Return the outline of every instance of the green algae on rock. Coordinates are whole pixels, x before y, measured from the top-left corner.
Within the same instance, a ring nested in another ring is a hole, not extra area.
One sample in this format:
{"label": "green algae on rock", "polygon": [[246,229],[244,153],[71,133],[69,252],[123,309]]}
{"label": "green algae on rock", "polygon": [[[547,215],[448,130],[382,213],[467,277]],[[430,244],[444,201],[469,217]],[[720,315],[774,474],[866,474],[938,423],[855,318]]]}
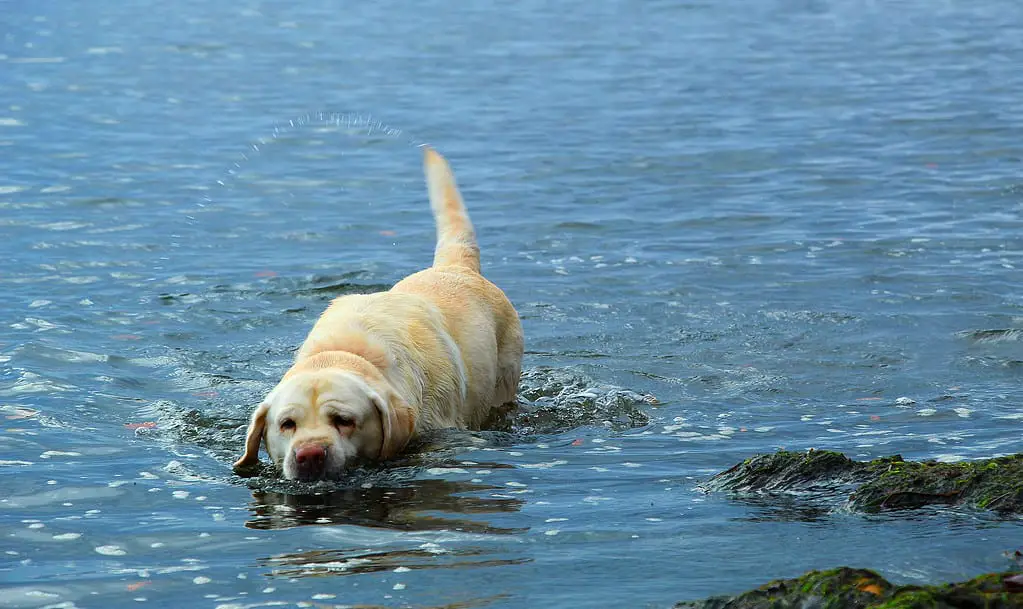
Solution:
{"label": "green algae on rock", "polygon": [[930,586],[895,586],[873,571],[843,567],[825,571],[812,571],[798,578],[772,581],[756,589],[733,596],[720,596],[698,601],[676,603],[675,608],[698,609],[914,609],[953,607],[982,607],[988,609],[1023,609],[1023,593],[1008,583],[1019,574],[1003,573],[983,575],[965,582]]}
{"label": "green algae on rock", "polygon": [[755,456],[717,475],[702,485],[705,490],[750,493],[801,491],[838,495],[848,493],[850,508],[869,512],[913,508],[937,504],[961,506],[994,511],[1001,514],[1023,513],[1023,454],[982,460],[951,463],[905,461],[898,455],[865,462],[855,461],[837,452],[812,449],[804,453],[785,451]]}
{"label": "green algae on rock", "polygon": [[983,460],[952,463],[924,462],[907,462],[900,459],[888,461],[887,467],[873,467],[873,479],[858,488],[850,499],[854,507],[868,511],[917,507],[930,504],[962,505],[1006,514],[1023,512],[1023,453],[1009,456]]}

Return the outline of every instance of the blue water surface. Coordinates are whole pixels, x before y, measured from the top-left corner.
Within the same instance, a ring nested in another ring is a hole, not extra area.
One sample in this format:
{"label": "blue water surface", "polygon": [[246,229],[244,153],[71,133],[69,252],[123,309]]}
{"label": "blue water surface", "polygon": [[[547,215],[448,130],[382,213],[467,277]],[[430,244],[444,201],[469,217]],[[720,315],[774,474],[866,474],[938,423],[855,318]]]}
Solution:
{"label": "blue water surface", "polygon": [[[464,3],[425,2],[70,2],[0,2],[0,603],[12,607],[618,607],[669,607],[676,601],[745,590],[773,578],[842,565],[871,568],[898,582],[929,583],[961,579],[1010,566],[1004,552],[1020,547],[1020,521],[962,510],[927,510],[870,516],[783,499],[754,502],[700,492],[698,482],[758,452],[829,447],[863,459],[892,454],[949,461],[1016,453],[1021,447],[1023,351],[1021,140],[1023,11],[1016,0],[775,0]],[[354,473],[344,484],[310,495],[266,477],[244,480],[231,473],[249,411],[278,378],[319,312],[337,294],[383,289],[431,260],[433,232],[416,146],[434,144],[452,162],[478,230],[486,275],[505,289],[523,317],[527,340],[523,394],[555,412],[550,420],[503,433],[442,435],[398,465]]]}

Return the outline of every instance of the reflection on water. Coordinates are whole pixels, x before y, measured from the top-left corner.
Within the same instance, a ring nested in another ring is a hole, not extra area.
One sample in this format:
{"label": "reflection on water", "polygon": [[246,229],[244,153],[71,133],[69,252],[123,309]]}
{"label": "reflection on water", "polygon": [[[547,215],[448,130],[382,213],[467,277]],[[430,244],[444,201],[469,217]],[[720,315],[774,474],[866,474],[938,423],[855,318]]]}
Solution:
{"label": "reflection on water", "polygon": [[267,575],[279,577],[309,577],[364,574],[398,569],[407,570],[468,568],[524,564],[532,561],[528,558],[486,559],[473,559],[482,556],[488,552],[480,548],[468,547],[456,550],[441,551],[434,548],[375,552],[368,552],[364,549],[334,550],[315,550],[278,555],[262,560],[261,564],[272,569]]}
{"label": "reflection on water", "polygon": [[252,516],[245,524],[250,529],[281,529],[307,525],[349,525],[410,531],[454,530],[472,533],[510,534],[525,532],[529,529],[497,527],[487,522],[460,517],[444,517],[436,513],[467,515],[517,512],[524,505],[524,500],[505,497],[482,497],[477,494],[487,491],[498,492],[500,487],[476,483],[427,478],[392,486],[339,489],[320,494],[300,494],[263,490],[253,491]]}
{"label": "reflection on water", "polygon": [[836,508],[833,502],[829,503],[831,497],[827,497],[808,493],[795,496],[791,494],[773,493],[765,493],[756,495],[735,495],[729,499],[746,505],[752,510],[747,514],[733,518],[732,520],[750,522],[795,522],[812,523],[825,522],[836,514]]}

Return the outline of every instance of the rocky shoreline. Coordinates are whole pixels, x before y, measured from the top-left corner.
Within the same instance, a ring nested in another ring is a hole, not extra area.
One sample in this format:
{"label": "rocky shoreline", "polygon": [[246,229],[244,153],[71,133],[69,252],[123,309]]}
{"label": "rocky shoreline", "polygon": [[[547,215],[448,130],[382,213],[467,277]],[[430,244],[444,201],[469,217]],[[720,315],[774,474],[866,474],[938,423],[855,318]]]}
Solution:
{"label": "rocky shoreline", "polygon": [[[1023,513],[1023,454],[954,463],[906,461],[899,455],[858,462],[838,452],[812,449],[806,452],[782,451],[754,456],[715,476],[699,486],[706,492],[723,492],[737,498],[749,497],[798,496],[814,503],[866,513],[888,512],[933,506],[946,506],[992,512],[998,518],[1019,518]],[[810,572],[798,578],[775,580],[741,594],[677,603],[676,608],[703,609],[822,609],[829,608],[896,609],[961,607],[1023,609],[1023,573],[1011,570],[982,575],[967,581],[927,586],[895,585],[874,571],[846,567]],[[1023,555],[1017,551],[1014,557],[1019,564]]]}
{"label": "rocky shoreline", "polygon": [[868,462],[855,461],[838,452],[812,449],[806,452],[781,451],[752,457],[713,477],[701,486],[705,491],[739,494],[810,493],[818,497],[841,499],[851,510],[871,512],[916,508],[932,505],[949,505],[991,511],[1003,516],[1023,514],[1023,454],[973,461],[950,463],[930,461],[905,461],[898,455],[876,459]]}
{"label": "rocky shoreline", "polygon": [[873,571],[842,567],[825,571],[812,571],[798,578],[772,581],[756,589],[733,596],[719,596],[703,600],[677,603],[675,609],[924,609],[955,608],[1012,609],[1023,608],[1023,575],[1009,572],[983,575],[964,582],[930,586],[894,585]]}

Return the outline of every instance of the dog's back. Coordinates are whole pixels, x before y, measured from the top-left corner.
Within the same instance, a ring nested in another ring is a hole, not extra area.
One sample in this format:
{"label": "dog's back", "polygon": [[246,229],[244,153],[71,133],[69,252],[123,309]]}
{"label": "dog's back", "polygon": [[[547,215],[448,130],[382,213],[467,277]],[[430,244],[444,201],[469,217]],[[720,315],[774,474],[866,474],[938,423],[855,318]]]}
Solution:
{"label": "dog's back", "polygon": [[419,295],[437,306],[445,318],[447,329],[461,350],[461,357],[469,376],[468,414],[467,426],[477,429],[487,417],[491,408],[515,401],[523,351],[523,333],[519,316],[504,292],[481,275],[480,252],[473,225],[465,207],[454,176],[446,160],[432,149],[426,148],[424,154],[424,168],[431,206],[437,227],[437,240],[433,266],[406,278],[391,288],[393,292]]}
{"label": "dog's back", "polygon": [[408,401],[421,404],[417,425],[421,429],[453,426],[479,428],[493,408],[515,401],[523,351],[523,333],[518,314],[502,290],[482,276],[476,234],[448,164],[442,156],[427,147],[424,156],[424,169],[437,228],[437,241],[433,265],[398,282],[390,291],[375,294],[342,296],[334,300],[315,325],[297,354],[296,361],[330,350],[353,351],[378,366],[393,385],[401,388]]}

